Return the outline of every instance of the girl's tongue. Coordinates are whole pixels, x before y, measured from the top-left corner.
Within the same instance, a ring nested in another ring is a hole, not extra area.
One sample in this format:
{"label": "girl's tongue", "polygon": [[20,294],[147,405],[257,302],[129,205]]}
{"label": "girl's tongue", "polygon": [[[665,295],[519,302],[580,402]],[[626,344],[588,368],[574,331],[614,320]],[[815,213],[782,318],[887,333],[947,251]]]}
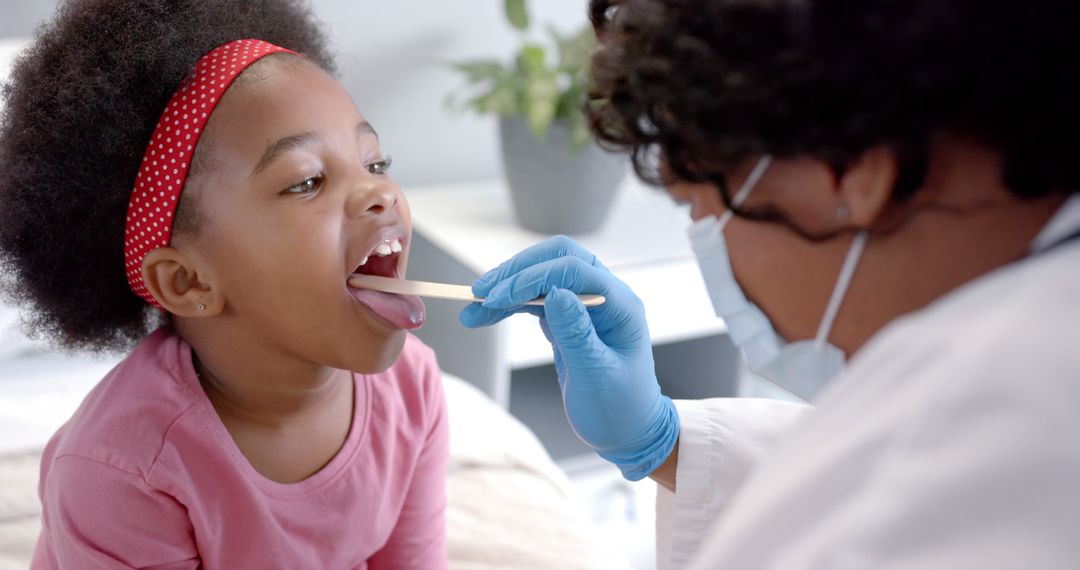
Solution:
{"label": "girl's tongue", "polygon": [[422,300],[418,297],[409,295],[400,295],[350,287],[350,292],[354,298],[363,304],[374,313],[392,327],[407,330],[419,329],[424,323],[426,316],[426,310]]}
{"label": "girl's tongue", "polygon": [[[415,296],[401,295],[350,287],[350,292],[355,299],[362,303],[391,327],[407,330],[413,330],[422,326],[425,320],[426,311],[422,300]],[[356,269],[355,273],[396,277],[400,249],[388,255],[371,255],[361,266]]]}

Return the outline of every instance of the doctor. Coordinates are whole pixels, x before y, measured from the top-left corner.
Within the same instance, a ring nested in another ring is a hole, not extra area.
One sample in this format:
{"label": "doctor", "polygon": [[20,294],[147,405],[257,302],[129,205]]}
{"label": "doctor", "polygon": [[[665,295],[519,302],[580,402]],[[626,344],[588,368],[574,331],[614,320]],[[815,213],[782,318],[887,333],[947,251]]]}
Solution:
{"label": "doctor", "polygon": [[[592,128],[601,141],[631,151],[638,173],[663,185],[675,200],[690,205],[690,236],[716,310],[753,370],[814,401],[814,407],[745,398],[674,402],[660,394],[642,304],[597,258],[567,238],[556,237],[521,253],[475,282],[474,291],[488,301],[468,307],[460,317],[467,326],[485,326],[522,310],[536,313],[553,347],[568,420],[581,438],[633,480],[650,476],[662,486],[661,566],[745,569],[1080,569],[1080,165],[1080,4],[1072,0],[979,1],[970,0],[593,0],[591,11],[603,45],[593,58]],[[586,310],[571,292],[605,294],[608,304]],[[548,295],[542,311],[520,306],[540,294]]]}

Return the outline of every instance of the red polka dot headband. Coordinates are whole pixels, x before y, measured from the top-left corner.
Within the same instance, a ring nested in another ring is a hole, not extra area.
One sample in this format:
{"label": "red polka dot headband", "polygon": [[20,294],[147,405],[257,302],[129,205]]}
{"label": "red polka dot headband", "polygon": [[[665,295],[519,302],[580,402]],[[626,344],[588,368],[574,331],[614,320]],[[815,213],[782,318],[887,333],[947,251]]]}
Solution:
{"label": "red polka dot headband", "polygon": [[171,98],[155,127],[139,170],[128,207],[124,237],[125,267],[128,284],[134,293],[156,307],[163,308],[147,290],[142,275],[142,262],[150,251],[170,244],[175,211],[186,179],[197,141],[216,105],[236,77],[252,64],[263,57],[277,52],[296,53],[289,50],[260,40],[246,39],[231,42],[216,48],[199,59],[191,72]]}

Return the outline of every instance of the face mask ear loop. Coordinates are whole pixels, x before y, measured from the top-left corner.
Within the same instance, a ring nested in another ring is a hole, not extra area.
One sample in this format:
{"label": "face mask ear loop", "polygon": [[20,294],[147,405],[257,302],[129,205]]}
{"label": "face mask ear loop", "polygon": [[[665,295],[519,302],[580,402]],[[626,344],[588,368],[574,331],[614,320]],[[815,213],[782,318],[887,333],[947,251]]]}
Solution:
{"label": "face mask ear loop", "polygon": [[[732,206],[737,208],[744,202],[764,174],[771,163],[772,159],[771,155],[763,155],[757,162],[749,175],[732,200]],[[734,214],[730,209],[724,212],[719,219],[718,223],[721,234]]]}
{"label": "face mask ear loop", "polygon": [[868,238],[868,232],[862,231],[856,235],[848,252],[833,292],[814,341],[814,349],[821,350],[825,345],[854,274]]}

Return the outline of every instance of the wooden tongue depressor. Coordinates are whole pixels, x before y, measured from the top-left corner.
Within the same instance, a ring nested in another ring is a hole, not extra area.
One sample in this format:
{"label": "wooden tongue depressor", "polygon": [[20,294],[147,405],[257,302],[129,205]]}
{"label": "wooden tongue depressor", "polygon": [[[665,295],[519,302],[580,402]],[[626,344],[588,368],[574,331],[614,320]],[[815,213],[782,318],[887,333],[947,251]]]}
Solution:
{"label": "wooden tongue depressor", "polygon": [[[470,286],[406,280],[374,275],[366,275],[356,274],[347,279],[350,285],[359,288],[368,289],[391,293],[444,299],[459,300],[471,302],[481,302],[485,299],[474,296]],[[586,307],[598,306],[606,301],[606,297],[599,295],[579,295],[579,298]],[[525,304],[534,306],[543,306],[545,298],[540,297]]]}

